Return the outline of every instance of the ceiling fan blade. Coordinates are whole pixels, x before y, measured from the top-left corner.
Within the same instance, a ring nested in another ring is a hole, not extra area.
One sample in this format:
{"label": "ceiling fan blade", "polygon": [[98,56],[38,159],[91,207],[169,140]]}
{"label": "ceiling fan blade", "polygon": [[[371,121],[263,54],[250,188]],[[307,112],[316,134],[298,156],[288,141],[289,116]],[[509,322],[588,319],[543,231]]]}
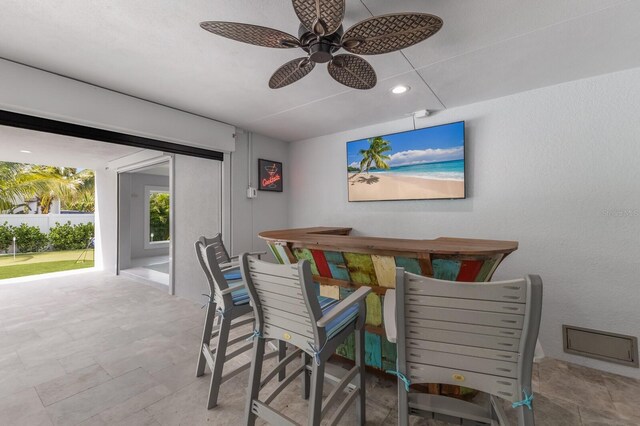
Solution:
{"label": "ceiling fan blade", "polygon": [[269,86],[272,89],[276,89],[284,87],[297,81],[305,76],[312,71],[316,64],[306,57],[302,58],[298,58],[288,62],[275,71],[275,72],[270,79]]}
{"label": "ceiling fan blade", "polygon": [[320,36],[326,36],[334,33],[341,26],[345,13],[345,0],[292,0],[294,10],[302,23],[307,29]]}
{"label": "ceiling fan blade", "polygon": [[429,38],[442,28],[443,22],[441,18],[430,14],[416,13],[404,13],[400,14],[392,14],[369,18],[354,25],[345,32],[342,38],[342,47],[348,51],[356,54],[365,55],[381,54],[403,49]]}
{"label": "ceiling fan blade", "polygon": [[335,80],[342,84],[355,89],[371,89],[376,85],[377,79],[375,71],[371,65],[365,60],[357,56],[348,54],[341,54],[335,56],[332,61],[328,64],[328,72]]}
{"label": "ceiling fan blade", "polygon": [[300,46],[299,40],[295,37],[287,33],[274,29],[250,24],[218,21],[206,21],[200,23],[200,27],[214,34],[238,41],[259,46],[275,48],[291,48]]}

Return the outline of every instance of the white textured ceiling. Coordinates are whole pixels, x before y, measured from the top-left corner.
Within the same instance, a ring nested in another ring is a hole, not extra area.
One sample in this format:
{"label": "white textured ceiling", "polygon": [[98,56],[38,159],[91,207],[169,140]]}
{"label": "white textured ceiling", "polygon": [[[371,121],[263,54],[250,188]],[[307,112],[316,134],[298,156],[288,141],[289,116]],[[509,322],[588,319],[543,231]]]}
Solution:
{"label": "white textured ceiling", "polygon": [[160,176],[170,176],[170,169],[168,163],[161,165],[156,165],[134,170],[126,172],[132,174],[142,174]]}
{"label": "white textured ceiling", "polygon": [[[6,126],[0,126],[0,161],[16,162],[63,167],[85,168],[94,169],[106,167],[108,162],[139,152],[140,148],[119,145],[54,134],[46,133]],[[31,152],[29,153],[20,152],[24,150]]]}
{"label": "white textured ceiling", "polygon": [[[425,42],[396,53],[366,57],[376,69],[379,84],[370,91],[350,90],[331,79],[322,64],[300,82],[275,91],[266,86],[270,76],[280,65],[305,53],[296,49],[269,49],[248,45],[215,36],[199,28],[198,23],[204,20],[238,21],[273,27],[297,35],[298,22],[289,0],[69,0],[47,1],[2,0],[0,19],[0,57],[36,67],[141,98],[220,120],[280,139],[292,141],[395,119],[421,109],[439,110],[586,77],[640,66],[640,0],[347,0],[345,28],[374,14],[414,11],[432,13],[444,19],[444,29]],[[391,96],[389,89],[400,82],[413,88],[403,96]]]}

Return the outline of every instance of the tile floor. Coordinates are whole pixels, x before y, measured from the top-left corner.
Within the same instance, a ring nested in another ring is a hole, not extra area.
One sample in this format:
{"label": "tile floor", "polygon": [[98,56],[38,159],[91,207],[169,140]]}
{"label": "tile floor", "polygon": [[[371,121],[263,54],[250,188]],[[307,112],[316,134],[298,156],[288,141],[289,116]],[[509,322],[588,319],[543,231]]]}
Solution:
{"label": "tile floor", "polygon": [[137,258],[131,259],[130,267],[121,271],[121,275],[125,276],[136,281],[142,282],[163,290],[167,288],[161,286],[170,286],[170,281],[169,276],[170,260],[169,256],[150,256],[152,257]]}
{"label": "tile floor", "polygon": [[[73,276],[0,286],[0,425],[52,425],[242,425],[246,373],[224,384],[220,406],[213,410],[206,410],[209,375],[196,379],[194,372],[204,311],[196,304],[168,295],[163,291],[122,278],[94,272]],[[640,425],[640,382],[547,358],[535,367],[536,416],[538,425]],[[368,425],[394,425],[396,420],[395,383],[371,376],[368,380]],[[300,398],[299,381],[295,380],[289,391],[277,400],[290,417],[303,422],[306,405]],[[355,415],[351,409],[341,424],[354,425]],[[414,424],[428,424],[417,420]]]}

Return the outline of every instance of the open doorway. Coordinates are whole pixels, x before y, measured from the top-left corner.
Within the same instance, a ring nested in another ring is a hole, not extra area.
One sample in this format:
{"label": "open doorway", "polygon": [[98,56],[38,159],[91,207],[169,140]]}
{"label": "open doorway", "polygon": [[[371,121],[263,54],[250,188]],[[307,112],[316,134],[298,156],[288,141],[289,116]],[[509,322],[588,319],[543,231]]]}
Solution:
{"label": "open doorway", "polygon": [[[94,267],[94,225],[95,191],[94,171],[86,168],[67,167],[0,161],[0,280],[56,272]],[[27,155],[30,151],[22,150]]]}
{"label": "open doorway", "polygon": [[156,286],[161,286],[168,289],[171,281],[171,203],[171,170],[170,159],[161,162],[121,172],[118,176],[118,224],[119,230],[118,255],[119,274]]}

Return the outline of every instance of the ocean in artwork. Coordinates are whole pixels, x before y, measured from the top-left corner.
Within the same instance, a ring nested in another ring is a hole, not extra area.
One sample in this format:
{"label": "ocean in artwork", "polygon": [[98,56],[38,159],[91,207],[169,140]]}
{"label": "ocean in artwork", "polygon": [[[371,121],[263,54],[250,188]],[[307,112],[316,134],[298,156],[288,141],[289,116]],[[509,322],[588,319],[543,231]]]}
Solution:
{"label": "ocean in artwork", "polygon": [[377,169],[369,170],[373,174],[395,174],[409,177],[414,177],[426,179],[464,181],[464,160],[450,160],[452,161],[436,162],[398,166],[383,170]]}

